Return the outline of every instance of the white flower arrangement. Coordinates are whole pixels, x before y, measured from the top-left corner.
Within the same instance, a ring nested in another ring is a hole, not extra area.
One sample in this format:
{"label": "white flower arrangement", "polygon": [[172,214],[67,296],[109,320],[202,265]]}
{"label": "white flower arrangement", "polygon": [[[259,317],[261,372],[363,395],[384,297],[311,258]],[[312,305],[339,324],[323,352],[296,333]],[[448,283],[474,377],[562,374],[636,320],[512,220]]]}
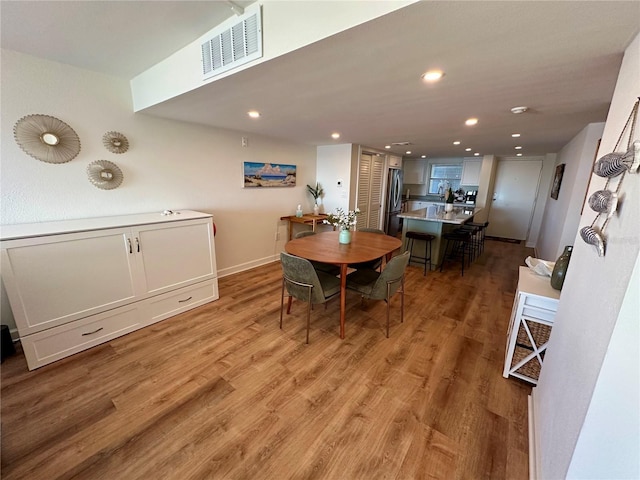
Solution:
{"label": "white flower arrangement", "polygon": [[337,227],[341,230],[350,230],[352,226],[356,225],[357,219],[356,221],[357,215],[361,212],[357,207],[353,210],[346,212],[341,208],[337,208],[335,213],[329,213],[323,223],[333,225],[331,226]]}

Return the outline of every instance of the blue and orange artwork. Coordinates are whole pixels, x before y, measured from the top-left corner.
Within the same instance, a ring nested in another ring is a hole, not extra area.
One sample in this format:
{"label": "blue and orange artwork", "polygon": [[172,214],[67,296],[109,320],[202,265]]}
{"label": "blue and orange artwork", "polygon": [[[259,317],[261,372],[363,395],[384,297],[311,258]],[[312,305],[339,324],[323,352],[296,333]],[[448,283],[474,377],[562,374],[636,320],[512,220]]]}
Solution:
{"label": "blue and orange artwork", "polygon": [[244,187],[292,187],[296,185],[296,165],[251,162],[244,162]]}

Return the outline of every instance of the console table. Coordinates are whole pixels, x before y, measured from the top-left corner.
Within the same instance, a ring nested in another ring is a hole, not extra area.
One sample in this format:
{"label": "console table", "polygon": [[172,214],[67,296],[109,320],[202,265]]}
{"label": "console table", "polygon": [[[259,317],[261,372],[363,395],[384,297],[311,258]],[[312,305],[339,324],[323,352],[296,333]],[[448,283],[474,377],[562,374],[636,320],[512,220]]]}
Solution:
{"label": "console table", "polygon": [[315,231],[317,223],[322,223],[327,216],[327,214],[320,214],[316,215],[312,213],[304,214],[300,217],[293,215],[280,217],[280,220],[288,220],[288,240],[292,240],[292,223],[296,223],[307,224],[312,226],[312,230]]}
{"label": "console table", "polygon": [[560,293],[551,287],[549,277],[537,275],[525,266],[521,266],[519,272],[519,280],[508,329],[503,376],[507,378],[511,376],[533,383],[537,384],[549,338],[556,314]]}

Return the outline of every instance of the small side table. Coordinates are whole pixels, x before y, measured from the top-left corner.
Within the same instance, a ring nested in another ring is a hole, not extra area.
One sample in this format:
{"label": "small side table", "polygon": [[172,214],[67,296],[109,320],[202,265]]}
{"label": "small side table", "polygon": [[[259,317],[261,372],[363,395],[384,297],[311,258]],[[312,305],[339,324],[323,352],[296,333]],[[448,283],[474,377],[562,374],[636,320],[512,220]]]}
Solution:
{"label": "small side table", "polygon": [[549,338],[556,314],[560,293],[551,287],[549,278],[535,274],[527,267],[521,266],[519,272],[519,280],[508,329],[503,376],[507,378],[511,376],[536,384],[538,380]]}
{"label": "small side table", "polygon": [[296,217],[295,215],[287,216],[280,217],[280,220],[288,220],[288,239],[291,240],[292,238],[292,223],[296,223],[307,224],[312,226],[312,230],[315,231],[317,223],[322,223],[327,216],[327,214],[320,214],[316,215],[312,213],[303,214],[303,217]]}

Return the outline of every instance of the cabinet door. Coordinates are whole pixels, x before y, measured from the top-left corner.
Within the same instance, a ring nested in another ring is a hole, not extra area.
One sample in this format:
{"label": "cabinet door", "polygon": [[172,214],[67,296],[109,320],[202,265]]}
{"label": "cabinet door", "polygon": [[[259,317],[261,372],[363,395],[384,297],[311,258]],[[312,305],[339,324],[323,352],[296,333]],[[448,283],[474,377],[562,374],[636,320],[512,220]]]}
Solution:
{"label": "cabinet door", "polygon": [[358,165],[357,202],[357,206],[360,210],[360,214],[357,217],[357,228],[369,227],[372,228],[380,228],[382,224],[382,199],[384,183],[384,158],[379,156],[366,153],[362,153]]}
{"label": "cabinet door", "polygon": [[405,160],[403,170],[404,184],[425,184],[425,174],[426,160]]}
{"label": "cabinet door", "polygon": [[2,268],[7,292],[21,337],[131,302],[136,294],[134,275],[136,262],[134,252],[129,250],[129,229],[112,229],[92,232],[58,235],[5,242],[2,251]]}
{"label": "cabinet door", "polygon": [[390,154],[389,159],[389,166],[394,168],[398,168],[398,169],[402,168],[402,157],[395,156]]}
{"label": "cabinet door", "polygon": [[146,296],[159,294],[177,288],[215,277],[216,273],[212,223],[211,219],[203,219],[181,222],[175,222],[136,227],[133,232],[133,242],[138,261],[138,269],[142,287]]}
{"label": "cabinet door", "polygon": [[478,186],[479,184],[480,175],[482,162],[480,159],[465,159],[463,163],[463,169],[461,181],[461,185],[472,186]]}

